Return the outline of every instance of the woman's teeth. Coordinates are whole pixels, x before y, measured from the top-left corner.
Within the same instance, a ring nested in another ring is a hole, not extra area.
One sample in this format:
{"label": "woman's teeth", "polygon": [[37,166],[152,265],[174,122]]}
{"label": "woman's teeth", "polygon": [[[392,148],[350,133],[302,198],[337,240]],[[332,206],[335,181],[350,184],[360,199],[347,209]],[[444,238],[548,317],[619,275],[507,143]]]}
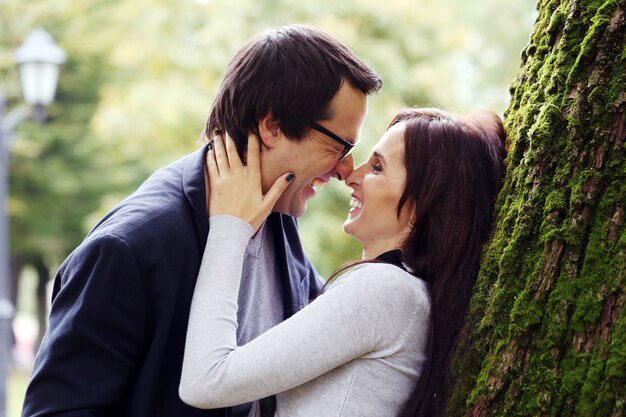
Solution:
{"label": "woman's teeth", "polygon": [[351,207],[361,209],[363,205],[363,203],[359,200],[353,197],[350,201],[350,205]]}
{"label": "woman's teeth", "polygon": [[313,189],[317,192],[322,189],[323,185],[324,187],[324,183],[322,180],[315,178],[310,184]]}

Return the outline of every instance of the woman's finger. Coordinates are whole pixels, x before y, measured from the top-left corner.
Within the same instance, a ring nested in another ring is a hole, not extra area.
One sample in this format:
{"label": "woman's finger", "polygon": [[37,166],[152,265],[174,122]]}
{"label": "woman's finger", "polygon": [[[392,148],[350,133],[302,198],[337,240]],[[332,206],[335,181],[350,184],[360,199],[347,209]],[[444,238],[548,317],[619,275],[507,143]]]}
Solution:
{"label": "woman's finger", "polygon": [[225,141],[227,157],[230,165],[231,169],[237,169],[243,167],[241,160],[237,151],[236,145],[232,138],[227,134],[225,134]]}
{"label": "woman's finger", "polygon": [[249,133],[248,137],[247,154],[247,165],[249,170],[251,174],[260,174],[260,138],[253,133]]}
{"label": "woman's finger", "polygon": [[215,159],[214,145],[210,142],[206,155],[206,162],[208,170],[209,180],[209,184],[212,186],[219,177],[219,171]]}
{"label": "woman's finger", "polygon": [[230,170],[230,165],[228,160],[228,156],[226,152],[224,141],[222,135],[218,135],[214,137],[214,145],[213,150],[215,155],[215,159],[220,175],[224,174]]}
{"label": "woman's finger", "polygon": [[294,178],[296,176],[292,173],[286,173],[277,179],[272,186],[268,191],[263,197],[262,205],[266,209],[268,214],[274,206],[276,202],[286,189]]}

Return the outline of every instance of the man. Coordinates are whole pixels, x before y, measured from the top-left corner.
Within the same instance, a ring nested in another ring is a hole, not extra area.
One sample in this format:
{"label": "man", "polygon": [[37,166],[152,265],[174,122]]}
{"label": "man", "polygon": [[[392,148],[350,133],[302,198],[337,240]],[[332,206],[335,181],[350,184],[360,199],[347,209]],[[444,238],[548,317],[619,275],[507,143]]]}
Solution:
{"label": "man", "polygon": [[[245,409],[197,410],[186,405],[177,397],[190,303],[209,227],[207,209],[208,193],[205,161],[206,147],[155,173],[133,194],[107,215],[62,265],[55,280],[49,328],[40,348],[25,399],[23,416],[199,416],[222,417],[248,413]],[[247,342],[306,305],[319,289],[314,271],[300,246],[295,219],[306,211],[307,202],[330,177],[345,178],[354,167],[349,151],[355,145],[367,110],[366,95],[380,88],[381,80],[346,47],[320,30],[297,25],[272,30],[252,40],[236,54],[218,91],[205,131],[208,139],[218,132],[228,131],[243,156],[250,130],[261,138],[262,183],[265,191],[285,171],[296,175],[275,205],[272,214],[249,244],[243,270],[242,290],[239,296],[239,345]]]}

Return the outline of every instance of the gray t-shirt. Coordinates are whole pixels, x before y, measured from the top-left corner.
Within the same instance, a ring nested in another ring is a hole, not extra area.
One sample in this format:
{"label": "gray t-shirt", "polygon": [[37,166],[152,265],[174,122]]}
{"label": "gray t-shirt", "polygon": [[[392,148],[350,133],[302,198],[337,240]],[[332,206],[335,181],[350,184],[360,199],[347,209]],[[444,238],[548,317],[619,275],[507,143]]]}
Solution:
{"label": "gray t-shirt", "polygon": [[230,216],[210,217],[210,232],[192,303],[179,392],[183,401],[200,408],[221,408],[277,394],[277,417],[357,417],[395,415],[411,393],[424,362],[430,310],[430,304],[426,284],[401,269],[389,264],[364,264],[354,268],[332,284],[326,292],[301,311],[243,346],[236,344],[238,296],[245,247],[253,231],[248,223]]}
{"label": "gray t-shirt", "polygon": [[[283,302],[280,283],[275,266],[275,254],[272,228],[265,222],[258,231],[249,241],[245,251],[241,276],[241,282],[238,296],[237,331],[237,345],[241,347],[280,322],[284,319]],[[247,403],[240,405],[234,406],[232,410],[232,417],[243,417],[248,416],[252,404]]]}
{"label": "gray t-shirt", "polygon": [[237,339],[238,345],[244,345],[280,322],[284,319],[283,303],[280,283],[275,266],[275,254],[272,228],[265,223],[258,232],[249,242],[246,248],[241,276],[241,282],[238,297],[238,304],[239,308],[237,318],[239,325],[237,331]]}

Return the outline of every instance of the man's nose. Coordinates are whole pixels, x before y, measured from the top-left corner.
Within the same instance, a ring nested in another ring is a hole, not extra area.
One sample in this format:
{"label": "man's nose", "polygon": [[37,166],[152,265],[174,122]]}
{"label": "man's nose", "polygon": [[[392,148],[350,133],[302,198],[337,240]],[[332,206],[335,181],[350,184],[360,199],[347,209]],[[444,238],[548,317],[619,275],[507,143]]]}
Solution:
{"label": "man's nose", "polygon": [[345,180],[350,174],[354,169],[354,160],[352,154],[348,154],[343,160],[339,161],[335,168],[336,176],[339,180]]}

